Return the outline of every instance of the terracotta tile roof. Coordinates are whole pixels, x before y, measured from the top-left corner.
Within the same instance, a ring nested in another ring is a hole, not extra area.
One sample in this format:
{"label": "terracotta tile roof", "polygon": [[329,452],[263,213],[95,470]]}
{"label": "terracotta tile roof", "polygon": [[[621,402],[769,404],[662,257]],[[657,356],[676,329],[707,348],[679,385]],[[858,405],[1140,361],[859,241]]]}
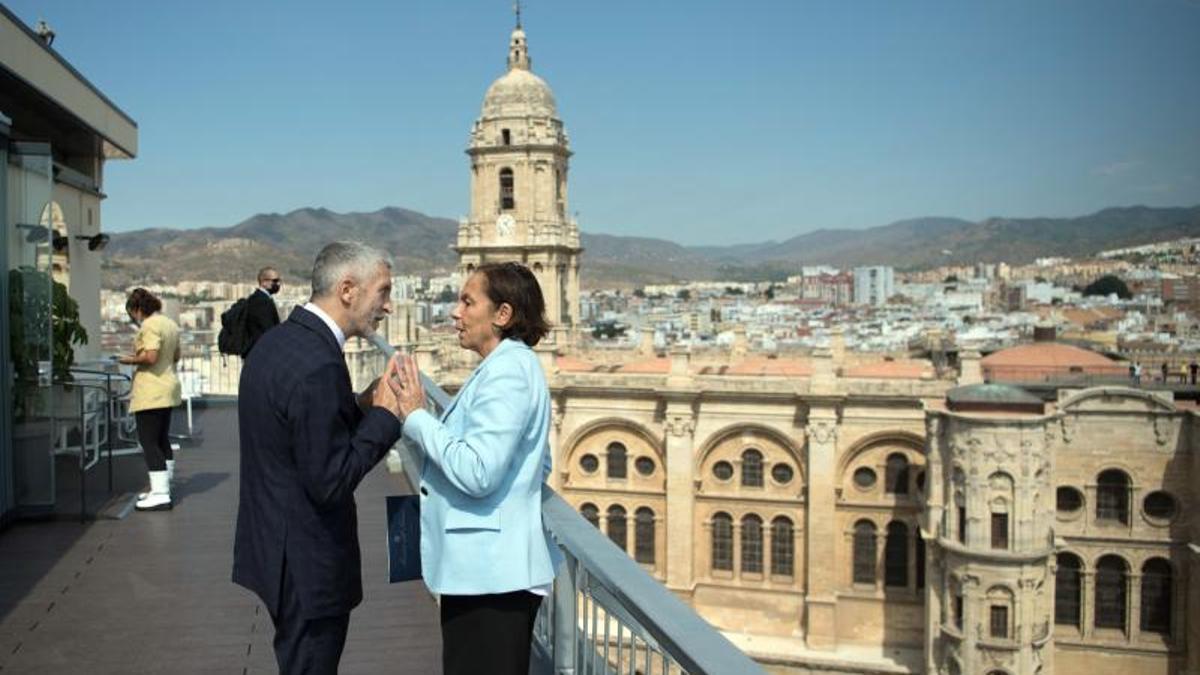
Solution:
{"label": "terracotta tile roof", "polygon": [[670,370],[670,360],[667,358],[654,358],[633,362],[621,365],[615,372],[634,374],[667,374]]}
{"label": "terracotta tile roof", "polygon": [[731,365],[723,372],[727,375],[749,376],[782,376],[803,377],[812,376],[812,366],[808,360],[794,359],[771,359],[763,357],[750,357],[742,361]]}
{"label": "terracotta tile roof", "polygon": [[1051,366],[1068,368],[1073,366],[1082,367],[1109,367],[1122,365],[1100,354],[1074,346],[1055,342],[1038,342],[1016,346],[993,353],[982,359],[982,366]]}
{"label": "terracotta tile roof", "polygon": [[919,379],[923,376],[932,376],[932,370],[929,363],[921,361],[903,360],[895,361],[882,361],[857,365],[843,369],[843,377],[866,378],[903,379]]}
{"label": "terracotta tile roof", "polygon": [[580,359],[569,356],[560,355],[555,357],[555,364],[558,370],[564,372],[590,372],[596,369],[596,365]]}
{"label": "terracotta tile roof", "polygon": [[1121,376],[1127,373],[1128,363],[1114,361],[1098,353],[1070,345],[1053,342],[1038,342],[1013,347],[996,352],[982,359],[981,365],[986,377],[994,381],[1021,381],[1059,376],[1084,374],[1093,375]]}

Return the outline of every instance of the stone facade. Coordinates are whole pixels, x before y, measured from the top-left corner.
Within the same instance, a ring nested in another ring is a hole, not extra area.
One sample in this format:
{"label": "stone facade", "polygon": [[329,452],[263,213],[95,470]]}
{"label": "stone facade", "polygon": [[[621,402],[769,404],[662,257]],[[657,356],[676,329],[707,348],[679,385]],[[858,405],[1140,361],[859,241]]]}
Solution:
{"label": "stone facade", "polygon": [[[644,568],[774,673],[862,672],[1018,675],[1061,673],[1200,673],[1200,583],[1200,519],[1194,513],[1200,476],[1196,413],[1154,393],[1120,388],[1063,391],[1050,403],[1019,391],[985,384],[961,407],[951,389],[981,382],[980,355],[966,352],[957,380],[936,379],[929,364],[845,352],[836,334],[829,349],[796,356],[748,354],[743,336],[729,352],[655,354],[651,342],[634,352],[589,354],[564,340],[537,347],[553,396],[553,488]],[[548,86],[530,73],[524,31],[512,33],[508,73],[492,85],[472,134],[472,214],[459,230],[460,272],[490,260],[521,260],[535,269],[547,298],[549,319],[569,329],[578,326],[578,227],[564,216],[568,145]],[[452,391],[475,364],[448,342],[416,347],[421,369]]]}

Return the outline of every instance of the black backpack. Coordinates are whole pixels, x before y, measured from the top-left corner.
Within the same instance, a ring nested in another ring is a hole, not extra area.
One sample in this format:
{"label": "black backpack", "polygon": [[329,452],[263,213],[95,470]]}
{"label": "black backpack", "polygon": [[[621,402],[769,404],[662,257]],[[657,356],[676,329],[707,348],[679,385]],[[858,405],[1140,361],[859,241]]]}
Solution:
{"label": "black backpack", "polygon": [[241,357],[247,352],[250,346],[247,328],[248,310],[248,301],[246,297],[237,301],[227,310],[220,315],[221,327],[218,335],[217,344],[220,353],[234,355]]}

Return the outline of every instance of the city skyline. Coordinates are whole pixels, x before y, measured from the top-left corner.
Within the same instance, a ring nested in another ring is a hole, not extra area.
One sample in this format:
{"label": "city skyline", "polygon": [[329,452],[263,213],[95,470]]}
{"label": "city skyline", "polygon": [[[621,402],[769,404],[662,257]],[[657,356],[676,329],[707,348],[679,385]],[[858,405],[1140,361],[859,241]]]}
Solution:
{"label": "city skyline", "polygon": [[[1190,113],[1200,105],[1200,84],[1188,69],[1200,59],[1200,3],[1178,0],[1111,2],[1018,3],[970,8],[939,2],[919,2],[916,11],[869,5],[759,3],[737,12],[717,3],[691,3],[688,11],[617,3],[594,8],[527,4],[524,16],[534,69],[553,89],[573,148],[571,203],[585,232],[659,237],[687,244],[730,244],[782,239],[819,228],[872,227],[911,217],[1067,217],[1120,205],[1183,206],[1200,203],[1200,123]],[[339,16],[308,3],[291,6],[288,14],[224,3],[191,7],[6,2],[27,25],[45,18],[58,33],[54,47],[140,124],[141,148],[137,162],[110,166],[104,228],[113,232],[153,227],[230,226],[257,213],[319,206],[346,213],[396,205],[447,218],[465,214],[468,202],[466,137],[488,84],[501,73],[512,16],[509,2],[404,7],[355,6]]]}

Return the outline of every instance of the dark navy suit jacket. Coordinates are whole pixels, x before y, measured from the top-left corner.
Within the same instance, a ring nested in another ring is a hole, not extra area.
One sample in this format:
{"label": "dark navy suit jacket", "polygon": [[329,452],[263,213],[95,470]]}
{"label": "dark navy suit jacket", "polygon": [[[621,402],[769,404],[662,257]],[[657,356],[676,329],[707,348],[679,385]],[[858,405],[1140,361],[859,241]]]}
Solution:
{"label": "dark navy suit jacket", "polygon": [[278,309],[270,295],[263,291],[255,289],[247,299],[245,328],[246,332],[246,352],[242,354],[243,358],[247,355],[249,351],[266,332],[280,323]]}
{"label": "dark navy suit jacket", "polygon": [[277,616],[284,568],[298,592],[303,615],[307,619],[346,614],[362,600],[361,570],[354,491],[361,480],[399,438],[402,425],[392,413],[376,406],[364,414],[358,407],[344,359],[334,335],[318,316],[302,308],[296,308],[286,322],[265,334],[245,361],[241,376],[238,401],[241,455],[240,492],[234,550],[233,581],[255,592]]}

